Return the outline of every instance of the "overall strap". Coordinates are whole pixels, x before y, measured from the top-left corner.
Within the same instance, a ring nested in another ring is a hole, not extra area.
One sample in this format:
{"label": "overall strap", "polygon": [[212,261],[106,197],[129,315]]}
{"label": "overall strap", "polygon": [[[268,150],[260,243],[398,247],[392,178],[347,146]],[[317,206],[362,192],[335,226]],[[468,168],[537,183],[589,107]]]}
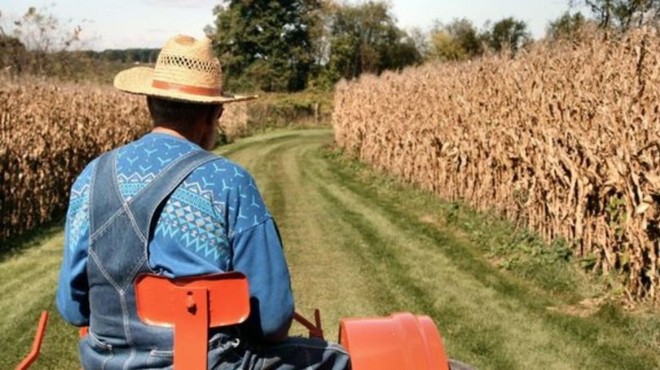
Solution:
{"label": "overall strap", "polygon": [[116,168],[117,149],[100,156],[96,167],[95,174],[92,179],[90,199],[91,203],[90,212],[90,236],[102,231],[121,210],[128,211],[134,223],[134,227],[144,242],[148,240],[150,229],[154,214],[160,205],[193,170],[206,163],[219,157],[204,150],[197,150],[186,154],[174,161],[166,167],[148,184],[126,203],[122,198],[117,181]]}
{"label": "overall strap", "polygon": [[175,161],[164,169],[144,188],[134,197],[130,199],[127,203],[128,208],[133,215],[137,228],[142,234],[144,240],[148,240],[154,216],[158,208],[171,194],[195,169],[208,162],[218,158],[217,156],[204,150],[197,150],[183,156]]}
{"label": "overall strap", "polygon": [[90,226],[90,238],[91,240],[98,231],[106,226],[108,221],[113,217],[122,206],[123,200],[120,193],[116,177],[116,163],[117,149],[103,154],[99,157],[90,184],[90,206],[89,210]]}

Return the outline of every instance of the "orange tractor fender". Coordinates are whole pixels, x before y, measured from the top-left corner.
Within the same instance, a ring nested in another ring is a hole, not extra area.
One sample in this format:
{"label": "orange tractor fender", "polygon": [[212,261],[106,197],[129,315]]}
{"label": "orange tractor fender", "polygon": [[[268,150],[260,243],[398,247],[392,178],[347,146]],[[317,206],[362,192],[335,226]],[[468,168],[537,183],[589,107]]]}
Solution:
{"label": "orange tractor fender", "polygon": [[380,370],[384,369],[423,370],[449,370],[449,365],[440,335],[432,319],[427,316],[416,316],[410,313],[399,313],[383,318],[361,318],[341,319],[340,324],[339,342],[350,354],[353,370]]}

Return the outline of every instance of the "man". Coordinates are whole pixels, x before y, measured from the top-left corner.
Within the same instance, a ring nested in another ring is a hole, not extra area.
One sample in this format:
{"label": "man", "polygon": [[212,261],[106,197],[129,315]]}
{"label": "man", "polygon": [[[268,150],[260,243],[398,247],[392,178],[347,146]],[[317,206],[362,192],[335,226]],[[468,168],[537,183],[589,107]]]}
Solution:
{"label": "man", "polygon": [[172,329],[149,326],[140,321],[136,313],[134,283],[140,273],[153,273],[173,278],[238,270],[246,275],[250,284],[251,314],[246,324],[210,332],[208,368],[350,369],[349,357],[340,346],[321,341],[287,337],[294,308],[289,274],[277,229],[250,174],[229,160],[209,153],[215,142],[216,125],[224,104],[249,99],[223,96],[221,68],[208,39],[199,40],[186,36],[177,36],[167,42],[160,54],[155,68],[136,67],[119,73],[114,80],[115,87],[129,93],[145,95],[155,128],[139,140],[100,156],[88,165],[73,184],[67,217],[65,247],[57,294],[57,308],[66,321],[77,326],[89,326],[89,333],[79,344],[82,363],[85,369],[131,369],[172,367]]}

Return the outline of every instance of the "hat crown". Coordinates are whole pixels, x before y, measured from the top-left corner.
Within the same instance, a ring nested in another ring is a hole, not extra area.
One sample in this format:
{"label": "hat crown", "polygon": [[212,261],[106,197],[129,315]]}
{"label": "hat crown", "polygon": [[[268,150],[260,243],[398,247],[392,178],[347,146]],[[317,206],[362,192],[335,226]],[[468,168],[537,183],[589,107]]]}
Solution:
{"label": "hat crown", "polygon": [[216,89],[221,92],[222,90],[222,73],[220,63],[213,51],[211,40],[205,37],[199,40],[189,36],[181,35],[177,35],[169,40],[162,49],[158,57],[156,65],[154,69],[154,81],[210,89]]}

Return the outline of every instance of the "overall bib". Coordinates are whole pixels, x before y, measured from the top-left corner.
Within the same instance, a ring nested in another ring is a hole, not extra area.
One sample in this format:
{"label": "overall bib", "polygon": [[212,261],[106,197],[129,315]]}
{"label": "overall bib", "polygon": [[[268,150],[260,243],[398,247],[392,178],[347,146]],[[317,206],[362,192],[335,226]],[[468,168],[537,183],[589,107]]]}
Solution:
{"label": "overall bib", "polygon": [[153,273],[148,265],[148,246],[160,209],[170,195],[177,187],[195,168],[218,157],[206,151],[195,151],[181,157],[165,168],[143,189],[134,197],[126,202],[120,195],[116,171],[116,150],[100,156],[91,184],[90,195],[90,239],[88,253],[87,275],[89,287],[90,319],[89,334],[81,340],[79,346],[83,367],[87,369],[128,369],[161,368],[172,364],[173,333],[171,328],[150,326],[141,322],[137,315],[134,282],[139,273]]}

